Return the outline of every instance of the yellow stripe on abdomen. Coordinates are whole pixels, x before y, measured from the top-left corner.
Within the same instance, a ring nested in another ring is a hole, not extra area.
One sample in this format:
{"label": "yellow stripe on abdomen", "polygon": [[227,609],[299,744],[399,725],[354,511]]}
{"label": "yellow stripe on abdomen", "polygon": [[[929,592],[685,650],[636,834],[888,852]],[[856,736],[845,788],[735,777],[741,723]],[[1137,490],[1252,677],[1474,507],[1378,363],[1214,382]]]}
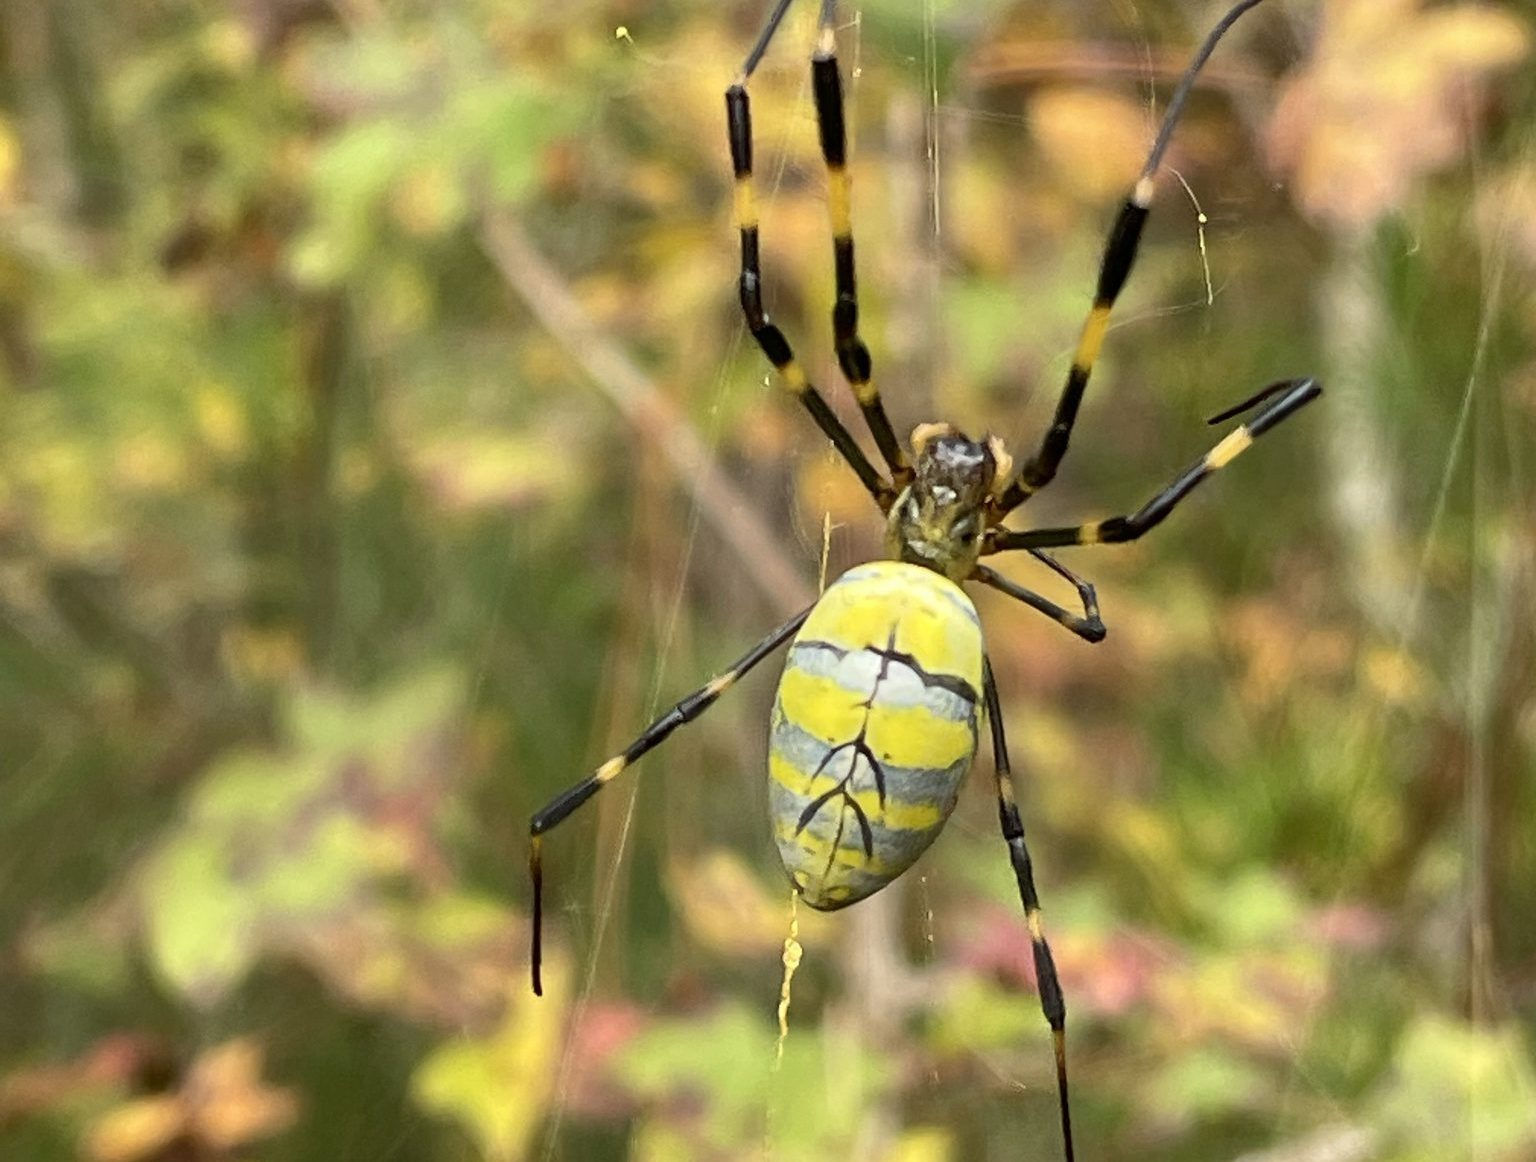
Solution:
{"label": "yellow stripe on abdomen", "polygon": [[895,707],[877,701],[865,706],[870,690],[851,691],[832,678],[809,674],[791,664],[787,665],[779,688],[779,704],[782,715],[808,733],[832,746],[860,737],[879,761],[904,767],[945,768],[975,750],[974,732],[969,722],[944,717],[923,705]]}
{"label": "yellow stripe on abdomen", "polygon": [[[914,797],[912,788],[888,777],[883,803],[878,789],[864,779],[849,795],[872,822],[887,830],[928,831],[942,826],[948,812],[941,797]],[[770,755],[770,777],[781,787],[808,804],[838,785],[847,768],[847,762],[834,760],[830,770],[814,776],[780,753]]]}
{"label": "yellow stripe on abdomen", "polygon": [[851,570],[825,591],[796,640],[822,640],[850,649],[885,646],[894,627],[897,649],[915,656],[927,670],[963,677],[975,689],[980,690],[982,650],[979,623],[974,607],[959,586],[940,575],[918,566],[881,560]]}

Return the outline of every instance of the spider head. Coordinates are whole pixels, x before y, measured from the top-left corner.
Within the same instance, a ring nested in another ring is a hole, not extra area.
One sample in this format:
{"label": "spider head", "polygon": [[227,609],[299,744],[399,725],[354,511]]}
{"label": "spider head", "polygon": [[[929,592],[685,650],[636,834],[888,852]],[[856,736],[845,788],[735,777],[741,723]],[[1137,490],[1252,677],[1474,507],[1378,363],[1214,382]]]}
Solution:
{"label": "spider head", "polygon": [[987,504],[1000,470],[992,441],[975,442],[948,425],[924,424],[914,431],[912,441],[915,454],[914,477],[892,506],[887,523],[887,550],[893,558],[935,570],[956,581],[964,580],[975,568],[987,523]]}

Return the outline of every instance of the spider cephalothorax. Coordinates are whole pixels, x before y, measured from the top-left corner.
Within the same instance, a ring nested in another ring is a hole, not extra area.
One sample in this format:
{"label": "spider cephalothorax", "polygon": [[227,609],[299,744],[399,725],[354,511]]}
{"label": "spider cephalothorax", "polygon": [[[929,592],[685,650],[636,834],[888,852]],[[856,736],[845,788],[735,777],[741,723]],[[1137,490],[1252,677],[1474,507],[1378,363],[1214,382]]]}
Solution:
{"label": "spider cephalothorax", "polygon": [[977,564],[987,521],[988,501],[995,493],[998,479],[1007,477],[1011,465],[997,440],[974,441],[947,424],[924,424],[913,433],[912,443],[915,456],[914,477],[893,503],[887,518],[887,552],[892,558],[930,568],[957,582],[969,577]]}

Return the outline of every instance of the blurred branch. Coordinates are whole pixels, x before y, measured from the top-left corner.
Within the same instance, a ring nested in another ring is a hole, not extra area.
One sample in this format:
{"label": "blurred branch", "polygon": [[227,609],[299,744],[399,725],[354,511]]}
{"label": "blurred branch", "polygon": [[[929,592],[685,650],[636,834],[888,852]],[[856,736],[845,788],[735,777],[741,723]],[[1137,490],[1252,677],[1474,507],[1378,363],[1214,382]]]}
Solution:
{"label": "blurred branch", "polygon": [[1244,1153],[1236,1158],[1234,1162],[1366,1162],[1378,1155],[1380,1144],[1376,1132],[1368,1128],[1353,1126],[1335,1126],[1299,1140],[1263,1150]]}
{"label": "blurred branch", "polygon": [[1379,635],[1407,641],[1415,630],[1413,588],[1402,555],[1400,485],[1390,438],[1382,429],[1375,396],[1380,375],[1379,359],[1388,342],[1389,321],[1381,281],[1373,262],[1370,242],[1363,232],[1337,233],[1333,260],[1320,284],[1318,327],[1325,355],[1331,419],[1326,428],[1326,461],[1332,514],[1349,567],[1345,570],[1357,608]]}
{"label": "blurred branch", "polygon": [[660,448],[673,473],[707,521],[746,567],[746,572],[771,605],[785,613],[805,607],[815,594],[793,564],[797,556],[768,528],[755,507],[721,469],[693,428],[631,357],[603,333],[566,284],[534,246],[520,225],[507,215],[489,215],[484,228],[483,243],[509,287],[521,297],[552,336],[587,373],[639,434]]}
{"label": "blurred branch", "polygon": [[[1133,81],[1142,84],[1161,82],[1171,86],[1188,67],[1188,50],[1180,47],[1151,52],[1138,48],[1109,47],[1072,40],[1016,40],[984,41],[965,63],[962,83],[984,89],[1032,83],[1073,81],[1100,84],[1113,80]],[[1213,61],[1200,75],[1200,86],[1235,95],[1266,89],[1269,83],[1261,67],[1239,56],[1235,61]]]}
{"label": "blurred branch", "polygon": [[[837,953],[842,976],[842,989],[828,1004],[824,1020],[829,1033],[828,1046],[839,1046],[856,1059],[858,1050],[883,1059],[900,1052],[902,1032],[912,1016],[941,995],[929,974],[913,970],[902,951],[899,932],[901,910],[907,894],[908,881],[902,878],[850,910]],[[860,1094],[852,1159],[860,1161],[890,1157],[902,1124],[898,1093],[877,1090]]]}

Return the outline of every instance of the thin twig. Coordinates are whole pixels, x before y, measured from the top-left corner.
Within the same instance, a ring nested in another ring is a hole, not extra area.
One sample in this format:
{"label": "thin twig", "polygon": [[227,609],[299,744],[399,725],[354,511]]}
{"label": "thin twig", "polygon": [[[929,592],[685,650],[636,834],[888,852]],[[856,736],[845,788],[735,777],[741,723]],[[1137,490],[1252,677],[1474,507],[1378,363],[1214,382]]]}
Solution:
{"label": "thin twig", "polygon": [[516,221],[505,215],[489,215],[484,228],[483,244],[509,287],[518,294],[551,335],[583,369],[637,431],[661,449],[676,478],[709,523],[745,566],[747,575],[776,610],[786,614],[809,604],[814,596],[808,583],[794,567],[795,556],[770,529],[752,504],[721,469],[688,421],[619,345],[605,335]]}

